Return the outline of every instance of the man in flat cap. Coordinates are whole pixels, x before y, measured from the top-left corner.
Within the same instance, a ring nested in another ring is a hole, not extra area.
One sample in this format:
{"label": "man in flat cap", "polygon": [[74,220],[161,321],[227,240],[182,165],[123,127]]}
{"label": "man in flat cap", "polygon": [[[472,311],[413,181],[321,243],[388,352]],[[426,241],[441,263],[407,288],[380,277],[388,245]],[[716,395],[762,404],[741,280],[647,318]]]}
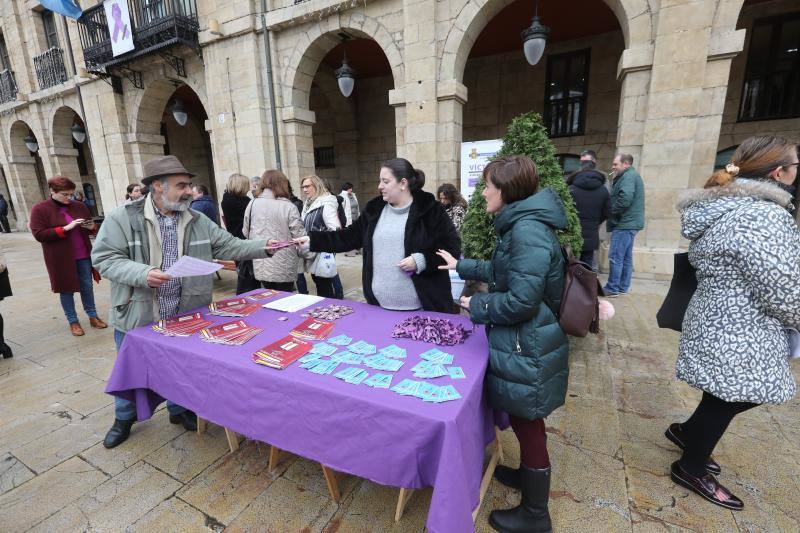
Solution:
{"label": "man in flat cap", "polygon": [[[173,278],[164,272],[183,254],[209,261],[216,259],[242,260],[267,257],[266,241],[242,240],[234,237],[205,216],[188,208],[192,199],[192,175],[175,156],[161,156],[145,163],[143,183],[151,188],[148,196],[117,208],[104,220],[91,255],[93,265],[111,284],[111,308],[109,323],[114,327],[117,351],[127,331],[160,319],[165,319],[212,302],[212,276]],[[133,402],[117,397],[115,401],[115,421],[104,440],[105,448],[113,448],[126,440],[136,419],[136,407]],[[196,414],[167,400],[170,423],[181,424],[189,431],[196,430]]]}

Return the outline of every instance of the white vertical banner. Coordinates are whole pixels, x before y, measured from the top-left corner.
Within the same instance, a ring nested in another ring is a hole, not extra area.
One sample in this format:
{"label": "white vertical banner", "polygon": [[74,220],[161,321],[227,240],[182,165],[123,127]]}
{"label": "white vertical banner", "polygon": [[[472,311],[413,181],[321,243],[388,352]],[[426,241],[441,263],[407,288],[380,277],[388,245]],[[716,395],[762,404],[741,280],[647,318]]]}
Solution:
{"label": "white vertical banner", "polygon": [[127,0],[105,0],[103,4],[106,16],[109,33],[111,38],[112,50],[114,57],[121,55],[134,49],[133,37]]}
{"label": "white vertical banner", "polygon": [[481,179],[484,168],[502,147],[502,139],[497,139],[493,140],[487,140],[461,143],[460,191],[463,197],[468,200],[472,194],[476,186]]}

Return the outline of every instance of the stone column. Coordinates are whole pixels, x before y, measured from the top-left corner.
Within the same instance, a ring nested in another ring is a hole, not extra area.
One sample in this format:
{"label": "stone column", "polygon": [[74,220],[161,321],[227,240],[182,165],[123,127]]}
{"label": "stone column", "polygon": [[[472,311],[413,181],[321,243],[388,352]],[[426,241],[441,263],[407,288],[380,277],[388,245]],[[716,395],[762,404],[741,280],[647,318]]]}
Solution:
{"label": "stone column", "polygon": [[437,186],[442,183],[449,182],[459,188],[460,145],[462,141],[463,113],[463,107],[467,100],[468,91],[466,86],[456,80],[439,81],[437,92],[438,110],[437,147],[438,155]]}
{"label": "stone column", "polygon": [[68,177],[78,185],[80,182],[80,174],[77,162],[78,151],[73,149],[50,147],[47,151],[48,158],[51,162],[55,174]]}
{"label": "stone column", "polygon": [[15,207],[17,218],[16,224],[18,230],[26,231],[32,207],[43,199],[37,174],[35,157],[27,156],[11,156],[8,160],[8,166],[9,172],[7,176],[11,195],[15,202]]}
{"label": "stone column", "polygon": [[284,172],[290,180],[296,195],[300,197],[300,178],[315,173],[314,156],[313,133],[312,128],[316,121],[315,114],[310,110],[293,107],[283,108],[282,119],[285,124],[283,134],[284,144],[282,148],[284,161]]}

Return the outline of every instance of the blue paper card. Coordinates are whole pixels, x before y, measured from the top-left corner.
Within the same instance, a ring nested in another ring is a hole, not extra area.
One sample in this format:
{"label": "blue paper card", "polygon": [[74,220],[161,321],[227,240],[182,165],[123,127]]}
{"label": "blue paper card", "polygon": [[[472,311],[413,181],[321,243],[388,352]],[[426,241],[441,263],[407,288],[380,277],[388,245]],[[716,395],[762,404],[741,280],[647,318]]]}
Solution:
{"label": "blue paper card", "polygon": [[383,348],[378,352],[390,358],[400,358],[398,359],[406,358],[407,354],[406,350],[394,344]]}
{"label": "blue paper card", "polygon": [[447,370],[449,374],[452,379],[465,379],[466,377],[461,367],[448,367]]}
{"label": "blue paper card", "polygon": [[329,344],[325,342],[321,342],[314,345],[311,349],[309,353],[312,354],[319,354],[325,356],[329,356],[335,353],[338,349],[337,347]]}
{"label": "blue paper card", "polygon": [[390,388],[393,376],[390,374],[374,374],[363,383],[366,385],[375,388]]}
{"label": "blue paper card", "polygon": [[368,343],[362,340],[361,340],[348,346],[348,348],[351,352],[362,354],[362,355],[375,354],[377,350],[376,346]]}
{"label": "blue paper card", "polygon": [[310,353],[298,359],[298,362],[301,363],[301,368],[303,363],[311,362],[312,361],[316,361],[322,358],[324,356],[323,355],[316,353]]}
{"label": "blue paper card", "polygon": [[327,340],[327,342],[334,345],[341,346],[346,346],[351,343],[353,339],[346,335],[342,334]]}

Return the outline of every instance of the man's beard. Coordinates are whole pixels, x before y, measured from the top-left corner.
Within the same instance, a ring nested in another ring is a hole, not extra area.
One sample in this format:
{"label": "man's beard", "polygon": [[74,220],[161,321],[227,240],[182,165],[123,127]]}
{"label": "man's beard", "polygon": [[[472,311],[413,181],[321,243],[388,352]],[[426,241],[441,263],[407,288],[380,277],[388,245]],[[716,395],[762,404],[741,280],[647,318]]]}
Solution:
{"label": "man's beard", "polygon": [[192,199],[191,195],[186,195],[182,196],[178,202],[173,202],[168,199],[166,190],[161,194],[161,199],[163,207],[171,211],[182,212],[188,210]]}

